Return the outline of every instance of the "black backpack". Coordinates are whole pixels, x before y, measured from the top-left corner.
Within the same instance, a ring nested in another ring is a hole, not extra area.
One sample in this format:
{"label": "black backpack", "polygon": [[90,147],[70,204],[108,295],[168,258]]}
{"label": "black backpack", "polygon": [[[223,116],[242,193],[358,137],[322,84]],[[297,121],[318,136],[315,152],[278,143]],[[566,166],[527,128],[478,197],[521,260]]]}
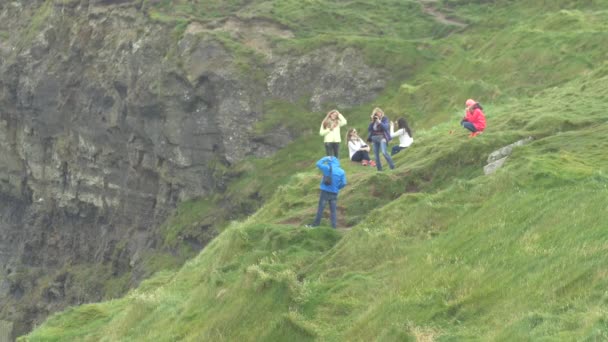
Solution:
{"label": "black backpack", "polygon": [[333,172],[332,168],[332,164],[330,162],[329,167],[329,175],[325,176],[324,174],[323,179],[323,183],[326,185],[331,185],[332,183],[332,172]]}

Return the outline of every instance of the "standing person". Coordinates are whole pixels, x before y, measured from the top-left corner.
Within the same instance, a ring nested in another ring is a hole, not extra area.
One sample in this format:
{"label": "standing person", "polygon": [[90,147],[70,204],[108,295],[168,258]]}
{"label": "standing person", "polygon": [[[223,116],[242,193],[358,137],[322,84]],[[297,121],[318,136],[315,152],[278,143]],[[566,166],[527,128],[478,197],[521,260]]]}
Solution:
{"label": "standing person", "polygon": [[389,119],[385,116],[383,111],[377,107],[372,112],[371,117],[371,121],[368,127],[369,136],[368,137],[368,141],[372,141],[374,150],[376,166],[378,171],[382,171],[382,166],[379,154],[382,153],[389,165],[390,169],[394,169],[394,164],[391,157],[387,152],[387,144],[391,139],[389,128]]}
{"label": "standing person", "polygon": [[471,131],[469,138],[475,137],[483,132],[486,126],[486,121],[482,106],[472,99],[468,99],[465,103],[466,107],[465,115],[461,123],[462,126],[470,131]]}
{"label": "standing person", "polygon": [[310,228],[319,226],[326,203],[329,201],[331,225],[335,230],[337,223],[337,199],[339,191],[347,184],[344,170],[340,166],[339,160],[333,156],[325,156],[316,163],[317,168],[322,171],[323,177],[320,186],[320,195],[317,213],[313,224],[305,226]]}
{"label": "standing person", "polygon": [[405,118],[399,118],[397,122],[398,130],[394,131],[395,122],[390,121],[390,134],[391,138],[399,137],[399,146],[393,146],[391,150],[391,156],[396,154],[402,150],[410,146],[413,142],[413,136],[410,128]]}
{"label": "standing person", "polygon": [[326,116],[322,122],[319,133],[324,137],[324,143],[327,156],[334,156],[339,159],[339,145],[341,141],[340,128],[341,127],[347,124],[347,121],[338,110],[332,109],[334,110],[329,111]]}
{"label": "standing person", "polygon": [[356,129],[352,128],[348,130],[346,138],[349,150],[349,157],[351,161],[356,162],[361,162],[361,165],[365,166],[369,165],[372,166],[376,166],[375,162],[370,160],[369,154],[370,148],[358,135]]}

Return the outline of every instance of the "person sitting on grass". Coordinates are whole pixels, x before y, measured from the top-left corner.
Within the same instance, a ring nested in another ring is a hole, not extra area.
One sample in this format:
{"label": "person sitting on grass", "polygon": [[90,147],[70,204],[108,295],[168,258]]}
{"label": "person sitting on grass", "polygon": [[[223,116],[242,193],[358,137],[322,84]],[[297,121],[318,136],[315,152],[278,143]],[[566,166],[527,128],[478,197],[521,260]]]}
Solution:
{"label": "person sitting on grass", "polygon": [[402,150],[409,147],[413,142],[413,138],[411,130],[406,121],[405,118],[399,118],[397,122],[398,130],[394,132],[395,123],[391,121],[390,126],[390,132],[391,138],[399,137],[399,145],[392,147],[391,152],[391,156],[396,154]]}
{"label": "person sitting on grass", "polygon": [[320,186],[320,198],[319,198],[317,214],[313,223],[305,226],[311,228],[319,226],[321,221],[322,215],[326,204],[329,203],[330,211],[330,218],[332,227],[336,230],[337,222],[337,200],[339,191],[347,184],[347,182],[344,170],[340,166],[340,162],[336,157],[330,156],[325,156],[316,163],[317,168],[322,172],[323,176]]}
{"label": "person sitting on grass", "polygon": [[348,144],[350,160],[354,162],[361,162],[361,165],[365,166],[369,165],[375,167],[376,163],[370,159],[369,155],[370,147],[359,137],[355,128],[348,129],[346,140]]}
{"label": "person sitting on grass", "polygon": [[486,121],[482,106],[472,99],[468,99],[465,103],[466,107],[465,116],[462,120],[461,123],[462,126],[471,132],[468,138],[472,138],[482,133],[486,126]]}

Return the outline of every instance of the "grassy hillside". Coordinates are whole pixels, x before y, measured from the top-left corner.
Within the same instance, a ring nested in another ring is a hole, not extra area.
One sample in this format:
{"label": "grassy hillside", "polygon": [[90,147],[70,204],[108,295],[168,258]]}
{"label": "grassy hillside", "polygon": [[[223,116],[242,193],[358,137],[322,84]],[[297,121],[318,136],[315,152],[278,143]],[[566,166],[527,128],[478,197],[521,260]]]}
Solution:
{"label": "grassy hillside", "polygon": [[[398,80],[376,102],[348,111],[349,124],[363,131],[371,107],[381,105],[392,118],[405,112],[414,124],[415,145],[396,156],[397,169],[381,173],[342,160],[350,182],[339,198],[340,230],[302,228],[314,218],[319,177],[313,166],[323,149],[316,134],[316,113],[302,121],[315,126],[306,135],[271,159],[246,161],[228,173],[238,178],[227,192],[245,198],[266,200],[262,208],[245,221],[233,223],[196,257],[176,272],[160,272],[122,299],[77,307],[54,316],[22,341],[177,341],[315,341],[436,341],[484,340],[503,341],[552,340],[600,341],[608,339],[608,252],[606,227],[608,186],[608,117],[605,101],[608,95],[607,31],[608,13],[597,1],[554,1],[550,2],[445,0],[437,5],[468,21],[468,27],[441,39],[422,39],[415,45],[424,60],[411,78]],[[469,140],[458,124],[466,97],[478,98],[485,106],[489,125],[484,135]],[[388,14],[357,1],[331,3],[317,0],[304,8],[334,15],[338,9],[346,16],[384,17]],[[503,168],[486,177],[482,169],[490,152],[530,135],[535,141],[515,149]],[[186,217],[173,219],[180,224],[196,219],[192,209],[201,208],[200,218],[212,210],[207,200],[181,211]],[[332,28],[306,24],[303,16],[301,38]],[[258,13],[274,13],[267,3],[246,3]],[[234,10],[207,2],[211,14]],[[181,15],[199,13],[200,9],[189,7]],[[243,13],[240,2],[230,2]]]}

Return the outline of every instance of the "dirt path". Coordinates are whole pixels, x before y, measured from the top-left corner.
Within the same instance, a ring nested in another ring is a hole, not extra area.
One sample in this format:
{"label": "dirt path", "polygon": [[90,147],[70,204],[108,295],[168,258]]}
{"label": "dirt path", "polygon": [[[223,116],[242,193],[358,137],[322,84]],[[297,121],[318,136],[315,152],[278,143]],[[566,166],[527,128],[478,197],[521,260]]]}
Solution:
{"label": "dirt path", "polygon": [[436,21],[437,21],[443,24],[461,27],[466,27],[467,25],[466,23],[453,19],[447,18],[446,15],[437,10],[434,6],[437,0],[418,0],[422,7],[423,12],[434,17]]}

